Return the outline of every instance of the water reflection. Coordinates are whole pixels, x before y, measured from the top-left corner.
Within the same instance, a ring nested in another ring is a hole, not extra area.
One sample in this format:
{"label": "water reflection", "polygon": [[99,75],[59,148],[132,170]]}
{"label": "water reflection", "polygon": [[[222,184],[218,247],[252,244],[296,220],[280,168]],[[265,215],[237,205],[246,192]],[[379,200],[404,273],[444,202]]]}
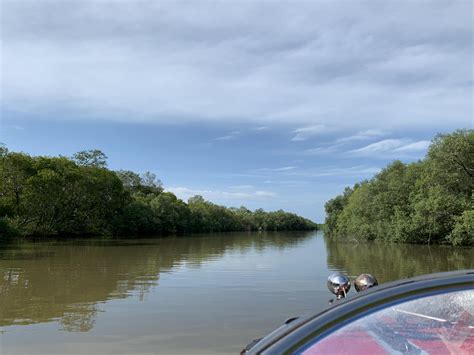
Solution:
{"label": "water reflection", "polygon": [[158,284],[160,275],[184,264],[189,268],[198,268],[203,264],[221,257],[228,252],[245,254],[251,249],[262,253],[268,248],[283,250],[297,245],[310,237],[311,233],[264,233],[256,234],[237,233],[233,234],[124,241],[88,241],[69,243],[55,243],[19,244],[0,249],[0,326],[23,325],[58,320],[64,330],[76,332],[87,332],[94,326],[99,303],[112,299],[128,297],[131,293],[137,293],[142,300],[150,289]]}
{"label": "water reflection", "polygon": [[445,246],[438,246],[380,243],[354,243],[337,241],[325,236],[325,242],[327,250],[327,258],[328,268],[335,270],[341,270],[355,276],[364,273],[373,273],[381,283],[430,273],[474,268],[474,250],[470,248],[457,248]]}
{"label": "water reflection", "polygon": [[380,282],[431,272],[474,267],[473,250],[426,246],[369,244],[346,244],[327,239],[320,233],[236,233],[157,239],[118,241],[85,241],[66,243],[19,244],[0,249],[0,354],[101,354],[105,353],[136,354],[164,353],[174,355],[186,353],[199,354],[235,354],[252,339],[263,336],[280,325],[288,317],[317,312],[327,307],[331,296],[326,287],[327,276],[335,269],[354,275],[368,271],[377,276]]}

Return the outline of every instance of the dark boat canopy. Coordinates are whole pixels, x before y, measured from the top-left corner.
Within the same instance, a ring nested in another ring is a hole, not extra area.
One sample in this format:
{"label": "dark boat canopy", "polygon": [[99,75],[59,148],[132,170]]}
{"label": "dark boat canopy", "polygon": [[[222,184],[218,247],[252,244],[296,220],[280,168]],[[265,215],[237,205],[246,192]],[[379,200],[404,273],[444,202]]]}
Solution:
{"label": "dark boat canopy", "polygon": [[241,353],[248,354],[343,354],[392,353],[396,352],[409,353],[474,353],[474,269],[452,272],[432,274],[388,283],[368,289],[351,298],[338,301],[328,309],[318,314],[292,319],[262,339],[251,344]]}

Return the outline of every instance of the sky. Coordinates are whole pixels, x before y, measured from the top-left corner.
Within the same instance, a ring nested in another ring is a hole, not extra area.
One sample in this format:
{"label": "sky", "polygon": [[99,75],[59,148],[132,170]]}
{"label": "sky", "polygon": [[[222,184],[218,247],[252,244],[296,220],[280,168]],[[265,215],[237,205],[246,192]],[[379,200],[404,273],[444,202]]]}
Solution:
{"label": "sky", "polygon": [[394,159],[410,162],[423,158],[434,135],[462,128],[473,128],[473,1],[435,1],[208,1],[34,0],[11,1],[1,0],[0,140],[11,150],[37,155],[70,155],[84,149],[100,149],[106,153],[110,169],[155,172],[167,190],[186,200],[197,193],[219,205],[292,211],[321,223],[324,219],[324,203],[358,181],[370,178]]}

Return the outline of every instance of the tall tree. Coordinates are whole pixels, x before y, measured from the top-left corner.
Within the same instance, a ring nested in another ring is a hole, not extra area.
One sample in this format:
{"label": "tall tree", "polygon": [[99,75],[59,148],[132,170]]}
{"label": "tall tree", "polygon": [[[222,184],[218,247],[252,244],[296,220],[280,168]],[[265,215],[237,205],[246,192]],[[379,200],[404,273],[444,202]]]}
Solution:
{"label": "tall tree", "polygon": [[73,155],[73,158],[76,163],[81,166],[90,166],[100,168],[107,168],[107,161],[108,157],[100,150],[95,149],[93,150],[86,150],[78,152]]}

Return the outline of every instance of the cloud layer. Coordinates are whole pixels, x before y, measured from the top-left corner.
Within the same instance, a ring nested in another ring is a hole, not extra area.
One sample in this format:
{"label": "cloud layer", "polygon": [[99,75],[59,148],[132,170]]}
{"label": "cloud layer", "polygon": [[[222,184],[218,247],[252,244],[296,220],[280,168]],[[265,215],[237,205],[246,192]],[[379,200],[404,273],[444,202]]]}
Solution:
{"label": "cloud layer", "polygon": [[395,154],[397,157],[404,154],[426,152],[430,144],[430,141],[425,140],[414,142],[412,142],[406,139],[386,139],[364,146],[364,147],[352,150],[349,152],[359,155],[363,155],[376,156],[379,154],[385,155],[386,154]]}
{"label": "cloud layer", "polygon": [[413,2],[396,0],[380,2],[202,2],[181,3],[145,1],[2,1],[2,106],[5,114],[21,113],[32,117],[57,116],[62,118],[158,122],[251,122],[259,125],[292,124],[295,130],[293,141],[301,141],[318,134],[333,126],[379,128],[468,126],[472,116],[472,3],[468,1],[447,1]]}
{"label": "cloud layer", "polygon": [[[241,201],[260,201],[264,199],[277,197],[275,193],[270,191],[259,190],[253,191],[247,188],[239,187],[241,188],[232,187],[230,191],[212,190],[196,189],[179,186],[177,187],[170,187],[166,190],[172,192],[178,197],[186,201],[191,197],[198,195],[203,196],[203,197],[212,201],[236,202]],[[241,191],[234,191],[239,190]]]}

